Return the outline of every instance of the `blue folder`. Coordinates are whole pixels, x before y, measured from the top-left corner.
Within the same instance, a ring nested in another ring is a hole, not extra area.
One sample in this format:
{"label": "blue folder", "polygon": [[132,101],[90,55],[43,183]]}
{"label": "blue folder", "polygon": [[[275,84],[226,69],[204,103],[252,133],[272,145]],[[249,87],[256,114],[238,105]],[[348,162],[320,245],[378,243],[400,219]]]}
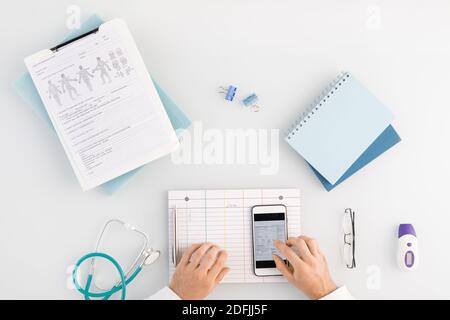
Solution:
{"label": "blue folder", "polygon": [[325,179],[319,172],[310,165],[313,171],[328,192],[344,181],[372,161],[396,144],[401,141],[401,139],[393,127],[390,124],[361,156],[355,161],[352,165],[336,183],[332,184]]}
{"label": "blue folder", "polygon": [[[45,120],[49,127],[53,129],[53,126],[40,97],[28,72],[16,80],[13,85],[18,93],[27,103],[27,105],[31,107]],[[187,128],[192,124],[190,120],[155,81],[153,81],[157,91],[163,104],[174,129],[177,133]],[[74,38],[98,27],[104,22],[101,18],[96,15],[93,15],[82,24],[81,28],[70,33],[68,37],[63,40],[66,41]],[[132,170],[127,173],[105,183],[101,187],[110,194],[114,193],[116,191],[132,177],[138,171],[143,167]]]}

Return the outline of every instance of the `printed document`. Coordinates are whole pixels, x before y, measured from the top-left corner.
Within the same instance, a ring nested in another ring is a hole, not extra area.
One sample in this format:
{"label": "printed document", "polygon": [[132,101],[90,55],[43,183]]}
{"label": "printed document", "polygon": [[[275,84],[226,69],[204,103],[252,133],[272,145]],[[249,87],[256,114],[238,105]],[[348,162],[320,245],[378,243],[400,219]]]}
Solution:
{"label": "printed document", "polygon": [[27,67],[83,190],[91,189],[173,151],[178,147],[179,142],[129,30],[123,20],[115,19],[101,25],[98,30],[73,41],[51,49],[43,50],[25,59]]}

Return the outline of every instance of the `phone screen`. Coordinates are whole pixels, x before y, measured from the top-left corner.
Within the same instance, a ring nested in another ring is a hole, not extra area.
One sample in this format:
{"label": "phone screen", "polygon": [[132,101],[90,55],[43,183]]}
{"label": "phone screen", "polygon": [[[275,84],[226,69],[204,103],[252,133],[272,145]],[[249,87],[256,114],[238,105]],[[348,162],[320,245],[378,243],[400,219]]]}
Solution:
{"label": "phone screen", "polygon": [[256,268],[275,268],[275,263],[272,257],[272,253],[278,254],[284,261],[285,257],[278,251],[274,245],[274,240],[286,241],[286,228],[285,213],[254,214],[254,235],[255,247],[254,251],[255,257],[255,264]]}

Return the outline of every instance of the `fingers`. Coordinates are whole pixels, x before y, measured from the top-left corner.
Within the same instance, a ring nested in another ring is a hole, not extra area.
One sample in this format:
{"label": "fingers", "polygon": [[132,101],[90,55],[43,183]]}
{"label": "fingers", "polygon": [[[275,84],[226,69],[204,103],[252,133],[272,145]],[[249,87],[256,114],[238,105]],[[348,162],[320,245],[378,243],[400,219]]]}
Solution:
{"label": "fingers", "polygon": [[216,278],[216,284],[220,283],[225,276],[230,270],[230,268],[226,267],[222,269]]}
{"label": "fingers", "polygon": [[204,255],[201,260],[199,266],[199,268],[207,271],[208,270],[213,266],[217,259],[220,249],[216,246],[212,246]]}
{"label": "fingers", "polygon": [[320,255],[321,253],[319,246],[316,240],[312,238],[305,236],[300,236],[297,238],[303,239],[308,247],[308,248],[312,255],[316,257]]}
{"label": "fingers", "polygon": [[301,259],[307,262],[311,260],[313,257],[304,239],[294,237],[288,239],[286,243],[291,246],[295,247],[298,251]]}
{"label": "fingers", "polygon": [[225,266],[228,255],[226,251],[225,250],[221,250],[223,251],[220,251],[216,260],[213,266],[211,267],[209,273],[208,271],[208,276],[213,278],[217,278]]}
{"label": "fingers", "polygon": [[184,266],[188,265],[192,255],[201,245],[202,244],[192,244],[183,255],[181,259],[180,260],[178,265],[183,266]]}
{"label": "fingers", "polygon": [[285,278],[289,281],[293,280],[292,272],[291,271],[288,267],[286,263],[278,256],[275,254],[272,255],[276,265],[276,268],[282,273]]}
{"label": "fingers", "polygon": [[211,243],[203,243],[192,253],[188,266],[192,269],[193,269],[197,268],[206,252],[213,246],[215,246]]}
{"label": "fingers", "polygon": [[278,240],[275,240],[274,243],[277,249],[286,257],[289,262],[295,266],[300,264],[303,263],[296,253],[284,243]]}

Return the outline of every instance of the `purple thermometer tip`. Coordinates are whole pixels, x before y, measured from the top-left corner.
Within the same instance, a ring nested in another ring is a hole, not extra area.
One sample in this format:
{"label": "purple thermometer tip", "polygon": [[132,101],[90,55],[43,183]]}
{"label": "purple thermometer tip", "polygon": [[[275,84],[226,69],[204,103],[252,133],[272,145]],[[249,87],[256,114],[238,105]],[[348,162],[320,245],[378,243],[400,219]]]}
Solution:
{"label": "purple thermometer tip", "polygon": [[398,238],[402,237],[404,235],[409,234],[415,236],[416,236],[416,233],[414,228],[412,224],[401,224],[399,225],[398,234]]}

